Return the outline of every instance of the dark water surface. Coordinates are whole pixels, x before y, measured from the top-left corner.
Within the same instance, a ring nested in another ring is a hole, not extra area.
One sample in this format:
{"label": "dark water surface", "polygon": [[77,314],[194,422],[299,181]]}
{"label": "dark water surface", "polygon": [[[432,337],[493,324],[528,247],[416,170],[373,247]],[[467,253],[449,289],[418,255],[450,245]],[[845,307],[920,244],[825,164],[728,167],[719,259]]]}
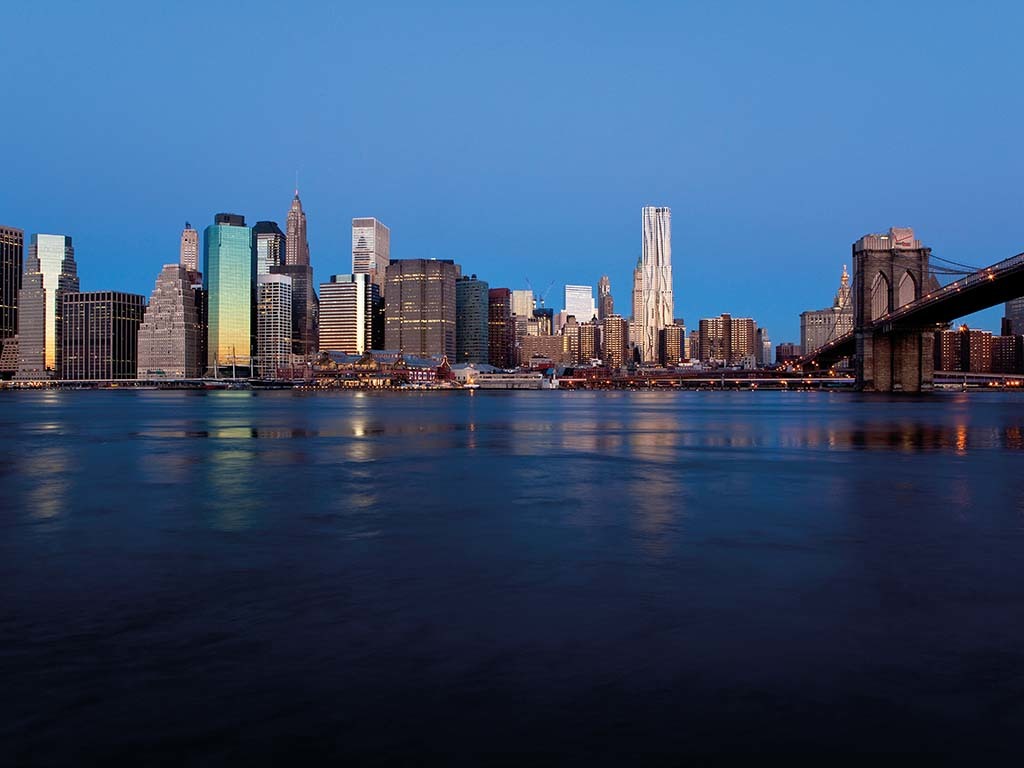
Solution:
{"label": "dark water surface", "polygon": [[78,762],[128,756],[198,764],[322,754],[539,750],[571,753],[587,762],[626,751],[789,750],[920,750],[975,757],[1005,756],[1024,741],[1024,395],[984,394],[888,400],[836,393],[444,393],[303,395],[155,392],[0,392],[0,743],[9,762]]}

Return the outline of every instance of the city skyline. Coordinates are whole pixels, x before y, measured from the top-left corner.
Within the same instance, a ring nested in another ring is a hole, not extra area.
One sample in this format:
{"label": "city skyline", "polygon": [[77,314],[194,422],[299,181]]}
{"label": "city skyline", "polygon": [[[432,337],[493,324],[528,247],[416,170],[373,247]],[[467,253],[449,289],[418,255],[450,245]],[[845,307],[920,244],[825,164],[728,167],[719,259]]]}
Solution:
{"label": "city skyline", "polygon": [[[608,273],[622,314],[629,314],[629,272],[638,254],[633,211],[651,203],[674,208],[677,313],[690,319],[731,312],[759,318],[778,340],[799,340],[797,310],[826,305],[834,290],[835,270],[849,260],[849,243],[865,232],[910,224],[952,260],[981,265],[1017,253],[1024,236],[1014,179],[1024,170],[1014,129],[1020,110],[1008,37],[1022,11],[1007,3],[987,4],[985,14],[954,10],[926,16],[912,8],[694,8],[660,5],[658,29],[605,7],[589,9],[585,23],[551,8],[485,9],[363,7],[340,12],[315,3],[292,11],[257,3],[241,15],[183,4],[150,27],[133,14],[115,15],[116,34],[139,53],[137,66],[125,68],[121,54],[87,43],[96,21],[86,8],[69,6],[56,16],[30,5],[12,12],[22,28],[45,28],[54,45],[44,61],[33,54],[27,38],[11,40],[0,60],[13,73],[9,98],[27,115],[47,115],[58,102],[75,120],[25,119],[4,126],[11,152],[0,197],[0,221],[28,232],[68,232],[81,253],[83,286],[148,293],[157,266],[171,262],[181,221],[206,222],[219,210],[238,210],[250,221],[281,220],[298,170],[317,284],[351,270],[347,220],[372,214],[393,229],[395,258],[453,258],[495,285],[590,283]],[[195,118],[167,93],[209,101],[221,86],[223,71],[267,25],[282,22],[305,32],[280,42],[280,60],[252,60],[250,75],[233,83],[236,97],[255,103],[269,92],[288,93],[289,107],[247,124]],[[884,127],[863,104],[903,99],[934,126],[925,135],[909,123]],[[903,28],[946,55],[925,63],[908,47],[892,51],[876,31]],[[229,24],[239,31],[213,52],[193,32],[203,24]],[[786,307],[763,290],[784,277],[788,282]],[[628,119],[653,105],[661,111],[655,125]],[[877,178],[897,171],[910,185],[880,185]],[[123,112],[126,94],[132,93],[132,121],[110,120]],[[998,311],[970,325],[998,330]],[[395,49],[402,40],[392,64],[381,66],[378,51]],[[145,194],[123,194],[145,181]],[[357,22],[364,35],[345,34]]]}

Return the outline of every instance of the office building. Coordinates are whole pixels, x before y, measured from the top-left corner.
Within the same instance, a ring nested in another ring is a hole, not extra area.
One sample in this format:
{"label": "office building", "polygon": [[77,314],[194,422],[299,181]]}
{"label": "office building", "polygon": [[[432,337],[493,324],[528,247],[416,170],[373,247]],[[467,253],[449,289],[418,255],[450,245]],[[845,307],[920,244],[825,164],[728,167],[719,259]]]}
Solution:
{"label": "office building", "polygon": [[158,277],[138,331],[137,371],[140,379],[166,378],[171,379],[194,378],[202,376],[205,368],[204,342],[205,330],[203,323],[205,313],[203,308],[204,294],[202,287],[195,287],[191,276],[199,273],[189,271],[181,264],[164,265]]}
{"label": "office building", "polygon": [[784,364],[800,358],[802,354],[801,345],[791,342],[783,342],[776,346],[775,359],[776,364]]}
{"label": "office building", "polygon": [[263,274],[257,276],[257,335],[255,373],[258,377],[265,379],[278,378],[285,371],[291,369],[292,343],[292,281],[288,276],[279,274]]}
{"label": "office building", "polygon": [[451,361],[456,356],[456,281],[460,273],[459,267],[451,260],[419,259],[392,260],[386,269],[385,306],[385,347],[400,350],[405,354],[421,357],[446,355]]}
{"label": "office building", "polygon": [[598,286],[598,320],[602,320],[606,317],[614,313],[614,302],[610,288],[610,280],[608,276],[604,275],[599,279]]}
{"label": "office building", "polygon": [[286,238],[275,221],[258,221],[252,229],[255,244],[256,264],[256,275],[263,275],[270,274],[273,267],[282,266],[285,262]]}
{"label": "office building", "polygon": [[511,290],[512,310],[513,314],[519,317],[530,318],[533,314],[535,303],[532,290]]}
{"label": "office building", "polygon": [[755,354],[758,365],[764,367],[772,364],[772,344],[768,333],[765,328],[758,328],[756,332]]}
{"label": "office building", "polygon": [[614,314],[605,318],[602,324],[602,358],[606,366],[615,369],[619,368],[630,362],[628,348],[629,343],[628,330],[628,322],[621,316]]}
{"label": "office building", "polygon": [[139,329],[145,308],[145,297],[141,295],[107,291],[92,292],[69,292],[62,295],[61,326],[61,378],[68,380],[115,380],[136,378]]}
{"label": "office building", "polygon": [[555,331],[555,327],[554,312],[553,308],[541,307],[533,310],[533,319],[537,322],[529,335],[552,335]]}
{"label": "office building", "polygon": [[566,317],[574,316],[578,322],[587,322],[593,320],[597,313],[594,301],[592,286],[572,285],[566,285],[564,289],[564,309]]}
{"label": "office building", "polygon": [[319,302],[316,292],[312,267],[308,264],[287,264],[271,268],[271,274],[288,276],[292,283],[292,345],[294,354],[308,361],[319,349]]}
{"label": "office building", "polygon": [[285,265],[310,265],[309,247],[307,237],[307,226],[306,215],[303,210],[297,188],[286,219],[286,236]]}
{"label": "office building", "polygon": [[853,330],[853,309],[849,279],[846,265],[843,266],[840,284],[831,307],[818,310],[806,311],[800,314],[801,336],[801,348],[809,353],[815,351],[831,341]]}
{"label": "office building", "polygon": [[380,302],[379,286],[373,283],[369,273],[333,275],[328,282],[320,285],[320,332],[319,349],[325,352],[342,352],[354,355],[360,355],[374,347],[374,313]]}
{"label": "office building", "polygon": [[674,314],[671,250],[671,210],[667,207],[643,207],[642,215],[643,248],[641,258],[640,312],[633,317],[637,323],[640,339],[635,339],[642,362],[656,362],[658,358],[660,331],[672,322]]}
{"label": "office building", "polygon": [[459,277],[456,282],[456,359],[457,364],[468,363],[487,364],[489,355],[489,285],[475,275]]}
{"label": "office building", "polygon": [[240,368],[250,368],[252,352],[255,344],[254,303],[256,269],[252,231],[245,223],[244,217],[236,214],[220,213],[215,216],[215,222],[206,228],[204,235],[203,262],[204,287],[207,293],[208,327],[207,369],[218,377],[221,369],[230,367],[233,375],[237,375]]}
{"label": "office building", "polygon": [[1005,303],[1004,316],[1002,320],[1002,328],[1001,333],[1005,336],[1015,336],[1024,334],[1024,297],[1009,300]]}
{"label": "office building", "polygon": [[180,244],[180,248],[179,263],[188,270],[194,272],[199,272],[199,235],[197,230],[193,228],[187,221],[181,235]]}
{"label": "office building", "polygon": [[19,357],[17,380],[39,380],[58,377],[61,371],[62,300],[65,294],[79,291],[79,282],[71,237],[61,235],[37,234],[32,236],[18,299]]}
{"label": "office building", "polygon": [[496,368],[507,369],[515,366],[516,329],[513,318],[512,303],[512,291],[507,288],[495,288],[488,291],[488,363]]}
{"label": "office building", "polygon": [[352,218],[352,274],[368,274],[372,283],[376,284],[380,291],[384,289],[386,269],[390,261],[390,229],[374,217]]}
{"label": "office building", "polygon": [[24,261],[23,247],[24,243],[24,234],[22,230],[12,227],[0,226],[0,348],[5,341],[15,336],[18,331],[18,294],[21,284]]}

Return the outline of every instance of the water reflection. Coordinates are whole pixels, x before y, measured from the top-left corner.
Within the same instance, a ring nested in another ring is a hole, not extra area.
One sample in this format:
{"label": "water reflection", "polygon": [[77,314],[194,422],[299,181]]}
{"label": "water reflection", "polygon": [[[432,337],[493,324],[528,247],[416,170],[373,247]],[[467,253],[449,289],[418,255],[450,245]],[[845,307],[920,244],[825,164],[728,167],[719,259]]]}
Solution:
{"label": "water reflection", "polygon": [[72,465],[70,452],[62,445],[50,444],[25,453],[20,460],[21,475],[27,487],[25,498],[25,508],[29,515],[38,520],[45,520],[53,523],[57,522],[57,518],[71,508],[72,498],[70,491],[72,480],[71,474],[75,469]]}

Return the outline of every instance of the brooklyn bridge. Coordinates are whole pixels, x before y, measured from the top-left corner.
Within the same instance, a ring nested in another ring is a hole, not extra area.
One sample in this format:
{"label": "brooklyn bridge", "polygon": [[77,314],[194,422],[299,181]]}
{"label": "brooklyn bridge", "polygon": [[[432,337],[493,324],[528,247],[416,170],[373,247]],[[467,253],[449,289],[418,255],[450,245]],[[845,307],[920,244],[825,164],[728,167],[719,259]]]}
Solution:
{"label": "brooklyn bridge", "polygon": [[890,392],[894,391],[917,392],[931,389],[934,382],[934,333],[956,319],[1024,295],[1024,252],[971,273],[941,287],[933,268],[931,251],[914,238],[912,230],[895,228],[884,235],[866,235],[853,244],[853,329],[796,361],[796,365],[807,371],[827,369],[842,359],[852,359],[857,388],[866,391]]}

